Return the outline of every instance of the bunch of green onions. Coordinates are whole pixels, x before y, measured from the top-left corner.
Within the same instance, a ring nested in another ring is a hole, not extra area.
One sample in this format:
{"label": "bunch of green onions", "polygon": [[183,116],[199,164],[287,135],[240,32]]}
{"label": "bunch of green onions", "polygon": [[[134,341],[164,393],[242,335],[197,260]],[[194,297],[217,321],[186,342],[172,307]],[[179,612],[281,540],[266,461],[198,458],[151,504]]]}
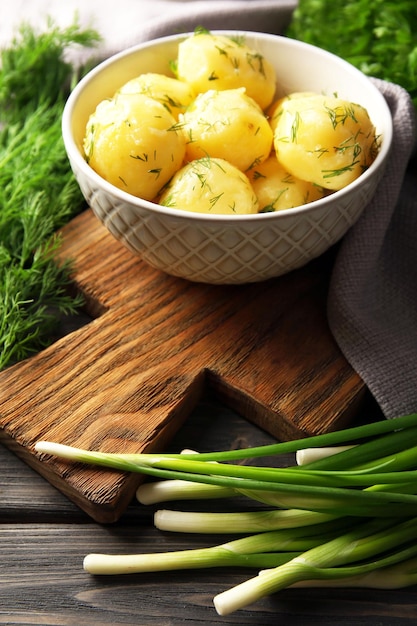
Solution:
{"label": "bunch of green onions", "polygon": [[[36,443],[36,451],[75,461],[153,476],[159,480],[141,485],[136,494],[142,504],[188,499],[229,498],[243,495],[264,505],[256,511],[224,513],[203,513],[160,510],[155,513],[155,525],[162,530],[207,533],[224,533],[229,526],[231,533],[245,536],[214,547],[153,554],[120,555],[88,554],[84,560],[84,569],[93,574],[116,574],[228,566],[252,567],[260,570],[256,576],[217,595],[213,601],[218,614],[227,615],[281,589],[296,585],[359,586],[378,588],[398,588],[417,584],[417,413],[406,416],[297,440],[252,448],[200,454],[188,450],[179,454],[112,454],[90,451],[45,441]],[[237,460],[290,453],[297,452],[297,464],[289,467],[260,467],[235,464]]]}

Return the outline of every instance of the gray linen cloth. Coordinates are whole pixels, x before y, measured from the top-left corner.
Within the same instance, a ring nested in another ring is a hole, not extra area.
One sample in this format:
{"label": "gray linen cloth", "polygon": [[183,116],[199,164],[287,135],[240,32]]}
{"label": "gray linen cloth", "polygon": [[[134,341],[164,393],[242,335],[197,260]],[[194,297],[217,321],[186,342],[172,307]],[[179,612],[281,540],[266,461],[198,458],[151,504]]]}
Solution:
{"label": "gray linen cloth", "polygon": [[[400,87],[375,79],[391,109],[394,122],[394,143],[384,178],[374,198],[358,221],[349,231],[338,248],[328,295],[328,319],[330,328],[342,352],[370,390],[387,419],[417,410],[417,232],[416,155],[412,168],[407,169],[415,147],[415,112],[408,94]],[[96,54],[103,58],[132,45],[157,37],[194,30],[197,25],[212,29],[234,29],[284,33],[296,4],[296,0],[146,0],[88,0],[66,0],[17,0],[9,3],[0,25],[0,46],[7,41],[12,27],[20,23],[23,15],[27,21],[38,24],[48,14],[60,25],[68,25],[77,9],[80,25],[96,28],[103,36],[103,42]]]}
{"label": "gray linen cloth", "polygon": [[417,166],[415,152],[413,166],[406,169],[415,147],[415,112],[408,94],[396,85],[374,79],[390,106],[394,124],[394,141],[385,174],[376,194],[358,221],[345,235],[336,258],[328,296],[328,317],[331,330],[345,356],[367,385],[386,417],[390,418],[417,411]]}

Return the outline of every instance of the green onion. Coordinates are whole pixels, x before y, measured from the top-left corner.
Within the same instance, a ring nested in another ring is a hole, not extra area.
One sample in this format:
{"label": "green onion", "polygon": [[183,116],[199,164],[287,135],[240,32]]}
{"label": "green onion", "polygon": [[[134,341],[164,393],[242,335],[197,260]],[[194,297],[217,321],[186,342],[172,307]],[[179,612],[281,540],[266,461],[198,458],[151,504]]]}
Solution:
{"label": "green onion", "polygon": [[309,511],[292,509],[260,511],[222,513],[216,512],[187,512],[166,510],[157,510],[154,517],[155,526],[161,530],[173,532],[204,533],[217,533],[224,534],[228,532],[235,534],[297,528],[320,524],[322,531],[324,522],[335,520],[335,516]]}
{"label": "green onion", "polygon": [[349,449],[354,446],[328,446],[330,447],[310,448],[297,450],[296,455],[296,461],[299,466],[303,466],[316,461],[324,459],[337,453],[343,452]]}
{"label": "green onion", "polygon": [[214,599],[215,608],[220,615],[225,615],[245,607],[270,594],[304,580],[314,580],[317,568],[332,567],[363,560],[385,551],[388,544],[391,548],[417,538],[417,519],[412,519],[391,527],[392,520],[376,521],[371,521],[356,528],[350,532],[301,554],[290,561],[278,567],[246,581],[218,595]]}
{"label": "green onion", "polygon": [[223,498],[232,497],[236,495],[236,491],[232,488],[202,484],[173,479],[171,480],[160,481],[149,483],[145,483],[139,486],[136,493],[136,497],[140,503],[148,505],[165,501],[179,500]]}
{"label": "green onion", "polygon": [[[228,566],[248,566],[250,562],[246,557],[253,554],[253,567],[268,567],[267,560],[262,566],[262,555],[275,552],[277,553],[274,558],[282,563],[289,560],[288,554],[303,551],[319,544],[321,539],[313,534],[304,536],[304,529],[298,533],[282,531],[277,531],[262,533],[236,540],[214,547],[167,553],[154,553],[150,555],[128,555],[124,557],[120,555],[101,555],[89,554],[84,561],[84,568],[94,574],[107,574],[177,569]],[[274,557],[268,556],[269,563]],[[283,552],[287,554],[279,554]]]}
{"label": "green onion", "polygon": [[[197,460],[182,459],[180,455],[173,456],[151,454],[127,455],[93,452],[46,442],[38,442],[35,450],[87,463],[98,464],[132,472],[137,472],[162,478],[199,482],[229,488],[233,488],[250,497],[279,507],[304,509],[337,516],[345,514],[367,516],[383,516],[392,515],[390,507],[394,507],[396,516],[417,515],[417,495],[393,491],[383,492],[349,489],[332,485],[342,482],[346,484],[372,484],[372,480],[365,475],[353,475],[348,479],[340,473],[323,475],[306,470],[298,471],[299,468],[262,468],[216,463],[207,463]],[[385,483],[389,475],[383,473],[382,477]],[[408,473],[406,478],[401,477],[401,483],[410,478]],[[346,454],[360,447],[358,446],[351,450],[339,454]]]}
{"label": "green onion", "polygon": [[95,575],[114,575],[187,569],[203,569],[213,567],[247,567],[251,568],[276,567],[297,556],[298,552],[279,553],[239,554],[229,551],[226,543],[224,547],[207,548],[160,553],[125,555],[120,554],[112,555],[91,553],[84,558],[83,565],[85,571]]}
{"label": "green onion", "polygon": [[[136,491],[136,497],[139,502],[143,504],[152,504],[166,501],[179,500],[225,498],[232,497],[236,495],[235,489],[230,488],[172,479],[172,480],[157,481],[141,484]],[[186,449],[181,452],[182,455],[187,454],[199,454],[192,450]]]}
{"label": "green onion", "polygon": [[[180,454],[113,454],[90,451],[49,442],[38,442],[35,447],[38,453],[58,456],[72,461],[83,462],[151,476],[160,480],[138,488],[137,495],[139,501],[152,503],[175,499],[245,497],[269,507],[246,512],[208,513],[159,510],[154,519],[157,528],[177,532],[224,533],[227,526],[235,533],[256,533],[218,546],[153,555],[87,555],[83,564],[87,572],[104,574],[173,569],[233,566],[261,568],[261,574],[214,597],[214,605],[219,614],[225,615],[288,586],[322,584],[329,586],[347,584],[397,587],[415,584],[417,579],[417,414],[290,442],[241,450],[200,454],[190,451]],[[302,450],[308,452],[312,447],[319,455],[303,464],[286,467],[262,467],[233,464],[233,460],[275,455]],[[384,576],[393,576],[391,584]]]}
{"label": "green onion", "polygon": [[[375,462],[377,459],[379,467],[383,464],[387,466],[390,465],[394,469],[402,469],[405,467],[417,467],[417,462],[415,452],[410,449],[417,444],[417,428],[412,426],[385,434],[375,439],[363,442],[359,445],[353,446],[349,449],[340,452],[302,466],[302,468],[315,469],[334,469],[338,470],[349,469],[364,469],[378,466]],[[407,455],[406,464],[399,465],[399,453]]]}
{"label": "green onion", "polygon": [[397,589],[417,584],[417,557],[409,558],[410,555],[415,555],[417,551],[417,544],[411,546],[386,557],[357,566],[332,568],[316,568],[313,580],[302,581],[294,585],[302,587],[353,587],[387,589]]}

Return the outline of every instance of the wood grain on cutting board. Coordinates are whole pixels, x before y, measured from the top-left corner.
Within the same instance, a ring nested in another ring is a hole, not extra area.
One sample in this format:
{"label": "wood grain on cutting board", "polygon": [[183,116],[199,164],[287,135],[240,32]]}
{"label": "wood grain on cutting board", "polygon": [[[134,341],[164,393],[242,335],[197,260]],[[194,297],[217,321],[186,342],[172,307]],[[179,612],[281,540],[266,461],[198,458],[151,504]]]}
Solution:
{"label": "wood grain on cutting board", "polygon": [[113,238],[88,209],[63,229],[62,258],[70,258],[74,261],[73,284],[85,295],[87,311],[94,319],[88,324],[64,337],[40,353],[0,373],[0,425],[2,441],[99,522],[110,522],[118,519],[131,499],[140,478],[125,473],[82,466],[35,455],[33,445],[41,439],[110,452],[136,452],[161,450],[187,417],[208,387],[225,403],[279,439],[285,439],[332,430],[347,425],[363,396],[365,385],[344,359],[328,329],[325,312],[329,262],[325,256],[294,272],[270,281],[241,286],[214,286],[194,283],[167,275],[148,266]]}

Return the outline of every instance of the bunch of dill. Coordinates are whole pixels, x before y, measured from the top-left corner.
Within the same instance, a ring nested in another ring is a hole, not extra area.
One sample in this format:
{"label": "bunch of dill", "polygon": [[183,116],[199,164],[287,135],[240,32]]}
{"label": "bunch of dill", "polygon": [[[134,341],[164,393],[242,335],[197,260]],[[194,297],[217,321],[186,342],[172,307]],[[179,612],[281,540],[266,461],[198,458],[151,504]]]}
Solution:
{"label": "bunch of dill", "polygon": [[55,231],[84,208],[82,197],[68,162],[61,134],[61,120],[64,104],[71,88],[78,79],[82,69],[73,67],[64,57],[72,46],[93,47],[99,40],[99,36],[94,30],[81,30],[76,23],[65,29],[59,29],[48,19],[46,32],[37,33],[29,25],[23,24],[9,47],[1,51],[0,62],[0,370],[34,353],[49,343],[60,315],[74,313],[81,306],[81,298],[69,294],[69,264],[58,267],[53,259],[60,242]]}
{"label": "bunch of dill", "polygon": [[417,22],[417,3],[412,0],[335,0],[299,0],[287,32],[289,36],[323,48],[345,59],[366,74],[400,85],[408,91],[417,109],[417,31],[415,27]]}

